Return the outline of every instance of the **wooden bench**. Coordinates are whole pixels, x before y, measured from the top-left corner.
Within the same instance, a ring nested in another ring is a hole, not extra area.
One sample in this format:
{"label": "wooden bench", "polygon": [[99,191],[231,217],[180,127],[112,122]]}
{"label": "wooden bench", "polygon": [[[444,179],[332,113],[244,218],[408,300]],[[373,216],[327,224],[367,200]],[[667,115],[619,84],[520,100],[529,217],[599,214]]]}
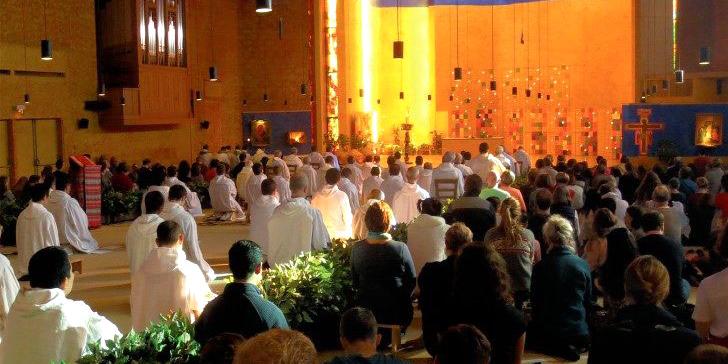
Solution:
{"label": "wooden bench", "polygon": [[455,199],[460,196],[458,196],[458,178],[447,179],[443,179],[439,178],[437,179],[433,179],[432,183],[434,188],[434,192],[433,197],[441,201],[449,199]]}
{"label": "wooden bench", "polygon": [[401,346],[401,327],[398,325],[393,325],[379,324],[376,326],[380,329],[389,330],[391,331],[391,349],[392,353],[398,352]]}

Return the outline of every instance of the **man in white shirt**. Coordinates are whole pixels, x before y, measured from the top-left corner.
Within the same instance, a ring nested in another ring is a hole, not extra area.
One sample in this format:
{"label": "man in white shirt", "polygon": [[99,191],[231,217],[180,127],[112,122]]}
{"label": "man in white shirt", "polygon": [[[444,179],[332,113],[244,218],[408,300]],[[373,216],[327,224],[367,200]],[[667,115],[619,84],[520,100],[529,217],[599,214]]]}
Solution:
{"label": "man in white shirt", "polygon": [[353,217],[351,208],[346,193],[340,191],[337,185],[341,177],[339,170],[331,167],[326,173],[326,186],[314,195],[312,202],[312,206],[322,212],[323,220],[329,234],[332,239],[349,239],[352,235],[352,221]]}
{"label": "man in white shirt", "polygon": [[403,187],[405,183],[404,182],[402,175],[400,172],[400,166],[394,162],[388,166],[388,176],[382,182],[380,186],[380,190],[384,193],[385,197],[385,202],[390,206],[392,205],[394,197]]}
{"label": "man in white shirt", "polygon": [[473,174],[473,170],[468,166],[463,164],[463,159],[462,154],[458,153],[456,153],[456,158],[454,162],[455,167],[459,169],[463,175],[463,179],[472,174]]}
{"label": "man in white shirt", "polygon": [[157,248],[151,251],[138,271],[133,275],[131,285],[131,306],[132,326],[134,330],[139,331],[143,330],[152,323],[158,321],[160,316],[179,311],[194,321],[202,311],[207,302],[214,297],[202,272],[197,265],[187,260],[182,248],[184,237],[180,226],[175,221],[164,221],[157,227]]}
{"label": "man in white shirt", "polygon": [[[464,178],[461,171],[454,166],[453,163],[455,159],[455,152],[449,151],[443,155],[441,165],[432,171],[432,179],[430,191],[430,195],[439,198],[451,198],[455,199],[462,196],[464,188]],[[438,180],[445,180],[443,179],[452,180],[456,180],[457,186],[450,186],[456,190],[456,195],[452,196],[448,193],[440,193],[438,190]]]}
{"label": "man in white shirt", "polygon": [[88,305],[81,301],[71,300],[65,297],[71,290],[73,277],[67,253],[61,247],[47,247],[36,252],[30,260],[28,268],[31,288],[18,294],[6,320],[2,343],[0,347],[0,363],[45,363],[58,362],[75,363],[81,355],[88,353],[90,344],[99,343],[103,349],[107,340],[117,339],[122,336],[117,327],[106,318],[93,311]]}
{"label": "man in white shirt", "polygon": [[[624,222],[626,211],[629,207],[629,203],[621,198],[621,196],[618,192],[614,182],[609,182],[603,184],[598,191],[602,199],[606,198],[610,198],[614,199],[616,205],[616,209],[615,214],[619,219],[620,221]],[[572,201],[572,206],[575,205]]]}
{"label": "man in white shirt", "polygon": [[220,215],[219,220],[236,220],[242,218],[244,215],[242,208],[236,200],[237,190],[233,181],[225,175],[226,167],[224,164],[219,164],[216,168],[217,176],[211,180],[209,187],[209,191],[212,207],[216,215]]}
{"label": "man in white shirt", "polygon": [[427,191],[430,191],[432,184],[432,178],[433,170],[431,162],[425,162],[423,167],[420,171],[420,174],[418,180],[418,185]]}
{"label": "man in white shirt", "polygon": [[16,227],[16,242],[18,254],[18,264],[16,268],[20,275],[24,274],[28,272],[28,263],[34,253],[45,247],[60,245],[58,229],[53,215],[47,210],[45,206],[48,202],[50,189],[47,185],[40,183],[31,187],[31,200],[26,208],[22,211],[18,217]]}
{"label": "man in white shirt", "polygon": [[98,242],[91,236],[88,225],[88,218],[85,212],[81,207],[77,200],[69,195],[70,187],[68,174],[62,173],[57,173],[55,179],[55,184],[56,188],[51,194],[48,203],[48,209],[54,217],[59,234],[59,240],[61,244],[69,245],[75,249],[84,253],[91,253],[98,249]]}
{"label": "man in white shirt", "polygon": [[304,165],[297,170],[297,174],[303,175],[306,179],[306,190],[311,196],[317,189],[317,171],[310,165],[310,161],[308,156],[304,156],[302,160]]}
{"label": "man in white shirt", "polygon": [[19,283],[13,270],[9,260],[4,255],[0,254],[0,343],[2,342],[3,332],[8,313],[20,289]]}
{"label": "man in white shirt", "polygon": [[323,157],[317,150],[316,146],[312,146],[311,149],[311,153],[310,151],[309,158],[310,162],[312,165],[317,164],[322,167],[325,162],[325,161]]}
{"label": "man in white shirt", "polygon": [[280,175],[281,171],[280,165],[275,165],[273,168],[273,176],[271,177],[275,183],[278,197],[279,201],[283,201],[288,200],[291,196],[291,192],[289,188],[289,180]]}
{"label": "man in white shirt", "polygon": [[392,207],[396,219],[401,223],[408,223],[415,219],[419,215],[418,204],[421,200],[424,200],[430,197],[429,193],[417,184],[417,182],[419,175],[416,167],[410,167],[407,171],[407,183],[405,183],[402,189],[394,195]]}
{"label": "man in white shirt", "polygon": [[399,171],[402,178],[404,178],[404,174],[406,173],[408,167],[407,167],[406,163],[402,160],[402,156],[401,152],[397,151],[393,154],[394,161],[399,167]]}
{"label": "man in white shirt", "polygon": [[[268,223],[274,211],[280,204],[277,192],[277,182],[270,178],[263,181],[261,187],[262,196],[250,205],[250,217],[251,221],[250,228],[250,240],[256,242],[266,254],[269,252],[269,244]],[[286,186],[286,190],[290,187]]]}
{"label": "man in white shirt", "polygon": [[370,173],[372,168],[376,166],[378,167],[378,165],[373,162],[373,156],[369,155],[368,155],[366,156],[365,157],[365,163],[360,166],[363,178],[367,178],[368,177]]}
{"label": "man in white shirt", "polygon": [[160,192],[163,196],[165,200],[165,205],[163,209],[166,211],[169,207],[166,203],[169,191],[169,187],[164,184],[166,176],[166,169],[161,166],[155,166],[150,170],[149,175],[149,181],[150,185],[148,186],[147,190],[143,195],[141,201],[141,213],[146,214],[144,202],[148,194],[155,191]]}
{"label": "man in white shirt", "polygon": [[479,145],[479,150],[480,154],[471,160],[471,167],[474,173],[479,175],[484,182],[486,180],[488,172],[495,172],[498,177],[506,170],[502,163],[496,157],[489,153],[489,144],[484,142]]}
{"label": "man in white shirt", "polygon": [[290,150],[290,154],[286,155],[283,159],[288,166],[296,166],[296,170],[302,167],[303,163],[301,159],[298,155],[298,151],[296,147],[292,147]]}
{"label": "man in white shirt", "polygon": [[515,171],[515,159],[506,153],[504,148],[502,145],[498,145],[496,149],[496,153],[495,157],[500,161],[505,168]]}
{"label": "man in white shirt", "polygon": [[352,175],[350,179],[352,183],[356,186],[358,190],[361,190],[364,178],[362,174],[361,168],[356,164],[355,158],[351,155],[347,157],[347,164],[343,166],[342,172],[343,174],[343,169],[350,168]]}
{"label": "man in white shirt", "polygon": [[[327,145],[325,153],[323,154],[324,160],[334,168],[341,170],[340,169],[340,164],[338,158],[333,152],[333,148]],[[332,157],[332,161],[330,163],[327,159],[327,157]]]}
{"label": "man in white shirt", "polygon": [[201,251],[196,221],[192,215],[184,209],[185,200],[187,196],[185,188],[179,184],[171,187],[169,195],[170,210],[161,214],[162,219],[169,221],[174,221],[181,227],[184,237],[184,242],[183,249],[189,261],[198,265],[209,283],[215,279],[215,272],[205,260]]}
{"label": "man in white shirt", "polygon": [[261,189],[262,181],[267,178],[263,172],[263,166],[259,163],[254,163],[252,166],[252,171],[253,173],[248,180],[245,187],[246,193],[245,199],[249,206],[261,197]]}
{"label": "man in white shirt", "polygon": [[290,178],[290,172],[286,162],[282,158],[282,151],[277,149],[274,153],[274,157],[269,161],[269,165],[273,168],[278,167],[279,169],[279,173],[287,182]]}
{"label": "man in white shirt", "polygon": [[324,164],[318,169],[317,174],[317,191],[323,189],[326,184],[326,174],[328,170],[334,168],[333,165],[334,159],[330,156],[326,156]]}
{"label": "man in white shirt", "polygon": [[310,193],[306,190],[307,182],[303,175],[294,175],[290,182],[290,187],[293,197],[276,208],[267,225],[269,242],[268,261],[271,266],[287,262],[301,253],[326,248],[331,239],[328,232],[320,210],[312,206],[305,197]]}
{"label": "man in white shirt", "polygon": [[[725,288],[728,283],[728,268],[723,270],[703,279],[697,291],[695,307],[692,318],[695,320],[696,330],[704,341],[708,342],[711,337],[724,342],[728,336],[728,293]],[[724,259],[728,259],[728,246],[724,243],[717,246],[720,256]]]}
{"label": "man in white shirt", "polygon": [[147,214],[141,215],[133,221],[126,234],[125,241],[126,250],[129,257],[130,272],[133,274],[137,271],[146,258],[149,252],[155,248],[157,238],[156,233],[158,225],[165,220],[158,215],[162,212],[164,204],[164,198],[160,192],[156,191],[149,193],[145,202]]}
{"label": "man in white shirt", "polygon": [[670,192],[666,185],[659,185],[653,190],[652,197],[652,202],[653,208],[664,216],[664,235],[677,243],[682,243],[682,235],[689,236],[689,220],[684,211],[682,205],[678,206],[670,206]]}
{"label": "man in white shirt", "polygon": [[379,190],[383,180],[380,176],[381,172],[379,166],[374,166],[368,171],[371,175],[363,181],[362,193],[361,196],[361,201],[367,201],[367,197],[371,192],[371,191],[375,189]]}
{"label": "man in white shirt", "polygon": [[350,204],[352,212],[359,208],[360,200],[360,193],[358,187],[354,184],[353,179],[353,172],[352,168],[356,167],[344,167],[341,172],[342,177],[339,182],[338,186],[340,190],[347,194]]}
{"label": "man in white shirt", "polygon": [[194,216],[202,216],[203,214],[201,204],[199,197],[196,192],[191,191],[184,182],[178,179],[177,174],[178,174],[177,167],[172,165],[167,168],[167,176],[164,185],[171,188],[172,186],[179,185],[184,187],[187,195],[183,207],[188,211]]}

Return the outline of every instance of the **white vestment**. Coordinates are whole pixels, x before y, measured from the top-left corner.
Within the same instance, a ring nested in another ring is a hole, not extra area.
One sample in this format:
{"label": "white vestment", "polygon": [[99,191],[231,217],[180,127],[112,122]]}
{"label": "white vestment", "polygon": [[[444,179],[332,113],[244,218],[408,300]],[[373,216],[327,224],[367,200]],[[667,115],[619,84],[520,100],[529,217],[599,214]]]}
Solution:
{"label": "white vestment", "polygon": [[485,153],[477,156],[471,160],[471,166],[473,173],[478,174],[484,182],[485,180],[486,182],[487,174],[492,171],[495,172],[499,178],[505,170],[506,170],[502,163],[493,155],[489,153]]}
{"label": "white vestment", "polygon": [[339,238],[344,239],[349,239],[352,235],[352,220],[353,218],[348,196],[335,185],[326,185],[323,189],[315,194],[311,203],[313,207],[321,211],[324,223],[331,238],[335,239]]}
{"label": "white vestment", "polygon": [[464,178],[474,173],[472,169],[468,166],[463,164],[458,164],[454,166],[459,169],[463,175],[464,177]]}
{"label": "white vestment", "polygon": [[[249,205],[250,211],[250,239],[258,244],[266,255],[269,253],[269,246],[268,223],[275,209],[280,203],[278,197],[271,195],[262,195],[256,202]],[[290,234],[290,230],[286,232]],[[286,228],[282,230],[289,230]]]}
{"label": "white vestment", "polygon": [[165,315],[179,311],[194,320],[193,312],[201,313],[207,303],[213,296],[202,272],[197,265],[187,260],[184,252],[181,248],[159,247],[151,252],[138,271],[133,275],[131,285],[131,306],[132,326],[134,330],[141,331],[152,323],[158,321],[161,315]]}
{"label": "white vestment", "polygon": [[4,328],[8,313],[20,289],[19,283],[13,270],[9,260],[4,255],[0,254],[0,341],[1,341]]}
{"label": "white vestment", "polygon": [[325,162],[324,158],[323,157],[320,153],[316,152],[311,152],[309,155],[309,160],[311,164],[318,164],[322,166]]}
{"label": "white vestment", "polygon": [[127,232],[125,239],[126,248],[129,258],[130,271],[132,274],[137,271],[147,256],[149,252],[153,250],[156,246],[157,230],[158,225],[164,221],[159,215],[153,214],[142,215],[134,220]]}
{"label": "white vestment", "polygon": [[247,165],[239,172],[236,178],[236,188],[238,192],[238,196],[244,201],[248,202],[249,198],[246,187],[248,182],[250,178],[253,174],[252,167]]}
{"label": "white vestment", "polygon": [[419,214],[417,206],[419,201],[430,197],[429,193],[415,183],[405,183],[401,190],[394,195],[393,200],[392,208],[395,216],[400,223],[408,223],[415,219]]}
{"label": "white vestment", "polygon": [[48,203],[48,209],[54,217],[59,234],[59,240],[61,244],[67,244],[84,253],[89,253],[98,249],[98,243],[91,235],[88,225],[88,218],[85,212],[81,207],[77,200],[72,197],[65,192],[56,190],[51,193]]}
{"label": "white vestment", "polygon": [[197,226],[197,224],[193,216],[187,211],[177,202],[171,202],[169,212],[163,213],[159,216],[168,221],[175,221],[181,227],[184,237],[183,249],[189,261],[197,265],[205,275],[208,283],[215,279],[215,273],[209,264],[205,260],[201,251]]}
{"label": "white vestment", "polygon": [[408,167],[406,163],[400,159],[397,159],[395,163],[400,166],[400,176],[405,176],[407,171]]}
{"label": "white vestment", "polygon": [[395,194],[401,190],[405,183],[401,175],[402,174],[394,176],[388,175],[382,182],[380,186],[380,190],[384,193],[385,201],[391,208]]}
{"label": "white vestment", "polygon": [[421,187],[427,191],[431,190],[432,179],[433,171],[430,169],[425,169],[423,168],[420,172],[417,183]]}
{"label": "white vestment", "polygon": [[360,202],[360,195],[356,185],[350,180],[348,178],[342,177],[337,185],[339,189],[347,195],[351,209],[351,211],[355,211],[359,208]]}
{"label": "white vestment", "polygon": [[280,158],[278,157],[274,157],[272,161],[271,167],[278,166],[282,177],[287,180],[290,180],[290,172],[286,162]]}
{"label": "white vestment", "polygon": [[302,253],[314,250],[324,249],[331,240],[323,219],[321,211],[315,208],[304,198],[298,197],[284,202],[276,208],[267,225],[269,238],[268,262],[272,266],[285,263]]}
{"label": "white vestment", "polygon": [[17,220],[16,229],[16,242],[18,254],[18,258],[17,271],[22,275],[28,272],[28,264],[30,259],[37,251],[50,246],[60,246],[59,235],[56,223],[54,217],[42,204],[31,201],[25,209],[20,214]]}
{"label": "white vestment", "polygon": [[99,343],[104,347],[106,341],[121,337],[119,330],[112,322],[95,312],[82,301],[77,301],[66,298],[63,290],[55,288],[53,289],[30,289],[19,293],[8,315],[2,344],[0,344],[0,363],[47,363],[64,361],[68,363],[75,363],[81,355],[88,353],[88,344]]}
{"label": "white vestment", "polygon": [[431,262],[441,261],[446,258],[445,251],[445,234],[450,227],[442,217],[421,214],[409,224],[407,230],[408,234],[407,245],[410,251],[415,266],[415,270],[418,274],[422,268],[426,263]]}
{"label": "white vestment", "polygon": [[334,153],[330,152],[325,152],[323,156],[325,161],[325,158],[331,156],[333,160],[331,165],[333,168],[340,169],[340,164],[338,158]]}
{"label": "white vestment", "polygon": [[141,201],[141,214],[143,215],[147,213],[146,211],[145,200],[148,193],[155,191],[159,192],[162,194],[164,201],[163,211],[167,211],[169,208],[168,193],[169,195],[169,186],[156,186],[152,185],[154,186],[149,186],[148,190],[143,194]]}
{"label": "white vestment", "polygon": [[351,180],[356,186],[358,190],[361,190],[363,186],[362,186],[364,178],[360,168],[357,165],[353,164],[348,164],[343,167],[345,168],[349,168],[352,172],[352,176]]}
{"label": "white vestment", "polygon": [[310,165],[304,165],[297,170],[297,174],[300,174],[306,177],[308,195],[311,196],[317,191],[317,171]]}
{"label": "white vestment", "polygon": [[325,176],[328,169],[334,168],[330,165],[325,163],[321,165],[321,166],[317,172],[317,186],[316,191],[318,191],[324,188],[327,184]]}
{"label": "white vestment", "polygon": [[520,174],[522,175],[527,174],[531,166],[530,163],[530,157],[526,151],[522,149],[518,149],[514,154],[514,158],[516,161],[521,163],[519,170]]}
{"label": "white vestment", "polygon": [[184,187],[186,192],[187,199],[184,208],[188,211],[194,216],[202,216],[203,214],[201,204],[199,197],[196,192],[193,192],[185,183],[181,181],[176,177],[168,177],[165,181],[165,185],[171,187],[175,185],[180,185]]}
{"label": "white vestment", "polygon": [[383,180],[381,177],[372,175],[364,180],[363,182],[361,194],[361,201],[366,201],[370,192],[375,189],[380,189]]}
{"label": "white vestment", "polygon": [[301,160],[298,156],[293,154],[290,154],[285,156],[284,155],[283,159],[287,165],[288,165],[296,166],[297,170],[303,166],[303,162]]}
{"label": "white vestment", "polygon": [[[456,198],[462,196],[464,189],[464,179],[461,171],[455,167],[451,162],[443,162],[440,166],[433,170],[431,186],[429,193],[433,196],[441,198]],[[444,179],[457,180],[457,186],[455,186],[457,196],[451,196],[451,194],[445,193],[438,195],[437,190],[438,185],[436,182],[440,179]]]}
{"label": "white vestment", "polygon": [[[374,199],[370,199],[366,201],[355,211],[353,219],[353,230],[354,238],[359,239],[363,239],[367,238],[368,232],[365,222],[365,216],[367,211],[370,206],[376,202],[378,202],[381,200]],[[394,227],[397,223],[396,218],[390,208],[389,212],[389,216],[390,226]]]}
{"label": "white vestment", "polygon": [[251,158],[252,163],[261,163],[262,159],[265,157],[267,157],[267,154],[261,149],[257,149],[257,150],[253,155]]}
{"label": "white vestment", "polygon": [[274,176],[273,179],[275,181],[279,197],[279,201],[285,201],[291,198],[291,193],[289,184],[289,180],[281,176]]}
{"label": "white vestment", "polygon": [[219,175],[211,180],[209,187],[209,191],[212,207],[215,212],[234,212],[242,215],[243,213],[241,206],[238,203],[235,198],[237,195],[237,190],[233,181],[228,177],[224,175]]}
{"label": "white vestment", "polygon": [[262,173],[259,175],[251,175],[247,182],[246,187],[246,197],[248,198],[246,201],[249,205],[253,203],[262,196],[262,191],[261,189],[262,181],[268,178]]}

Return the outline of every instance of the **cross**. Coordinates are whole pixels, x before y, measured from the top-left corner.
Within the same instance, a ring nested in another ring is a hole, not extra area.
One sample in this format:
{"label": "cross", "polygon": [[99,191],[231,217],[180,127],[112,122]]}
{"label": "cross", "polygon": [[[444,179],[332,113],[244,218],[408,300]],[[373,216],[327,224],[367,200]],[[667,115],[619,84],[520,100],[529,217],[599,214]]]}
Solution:
{"label": "cross", "polygon": [[652,109],[638,109],[639,123],[633,123],[625,124],[624,128],[628,130],[633,130],[635,133],[635,142],[639,147],[639,155],[647,155],[652,142],[653,132],[664,129],[664,123],[650,123],[649,118],[652,112]]}

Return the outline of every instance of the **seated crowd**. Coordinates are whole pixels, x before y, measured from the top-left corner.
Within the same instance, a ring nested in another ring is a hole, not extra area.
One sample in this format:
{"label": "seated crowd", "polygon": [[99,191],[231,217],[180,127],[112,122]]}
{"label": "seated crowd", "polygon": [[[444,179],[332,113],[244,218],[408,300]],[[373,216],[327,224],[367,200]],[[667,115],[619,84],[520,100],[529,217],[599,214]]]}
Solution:
{"label": "seated crowd", "polygon": [[[226,146],[216,155],[203,148],[196,162],[165,167],[147,160],[130,172],[124,162],[101,160],[104,188],[143,191],[141,214],[130,226],[125,239],[132,275],[131,310],[134,330],[142,330],[168,311],[179,311],[195,322],[195,339],[203,345],[202,362],[257,363],[314,363],[319,359],[310,339],[290,329],[282,310],[262,296],[258,287],[268,266],[284,263],[303,252],[327,248],[333,239],[355,239],[351,255],[352,284],[357,291],[355,306],[341,315],[340,339],[344,352],[330,363],[401,363],[399,359],[381,353],[412,325],[416,308],[422,312],[422,344],[438,363],[521,363],[527,350],[575,361],[588,352],[589,363],[642,362],[679,363],[725,362],[728,357],[728,294],[721,286],[728,283],[728,179],[719,160],[699,159],[689,166],[676,159],[667,166],[633,166],[626,157],[610,168],[601,156],[594,167],[563,155],[536,160],[532,169],[530,158],[521,147],[511,155],[500,146],[494,155],[483,142],[478,156],[447,151],[436,169],[419,157],[410,168],[397,152],[380,165],[378,156],[357,160],[351,155],[341,164],[331,149],[306,155],[257,152],[253,155]],[[73,361],[86,352],[89,344],[121,336],[116,326],[81,302],[65,298],[73,283],[68,253],[93,251],[99,247],[90,235],[79,205],[70,195],[69,178],[59,165],[13,195],[0,178],[0,199],[27,198],[28,205],[18,220],[19,273],[31,286],[21,290],[7,259],[0,259],[3,285],[0,318],[0,362]],[[228,259],[233,279],[217,297],[207,285],[217,276],[202,255],[195,217],[201,214],[201,198],[189,186],[205,181],[209,184],[209,199],[216,219],[251,221],[250,239],[237,241],[229,250]],[[406,241],[396,241],[391,232],[398,223],[407,224]],[[43,341],[42,350],[29,350],[28,335]],[[692,287],[697,287],[695,305],[688,303]]]}

